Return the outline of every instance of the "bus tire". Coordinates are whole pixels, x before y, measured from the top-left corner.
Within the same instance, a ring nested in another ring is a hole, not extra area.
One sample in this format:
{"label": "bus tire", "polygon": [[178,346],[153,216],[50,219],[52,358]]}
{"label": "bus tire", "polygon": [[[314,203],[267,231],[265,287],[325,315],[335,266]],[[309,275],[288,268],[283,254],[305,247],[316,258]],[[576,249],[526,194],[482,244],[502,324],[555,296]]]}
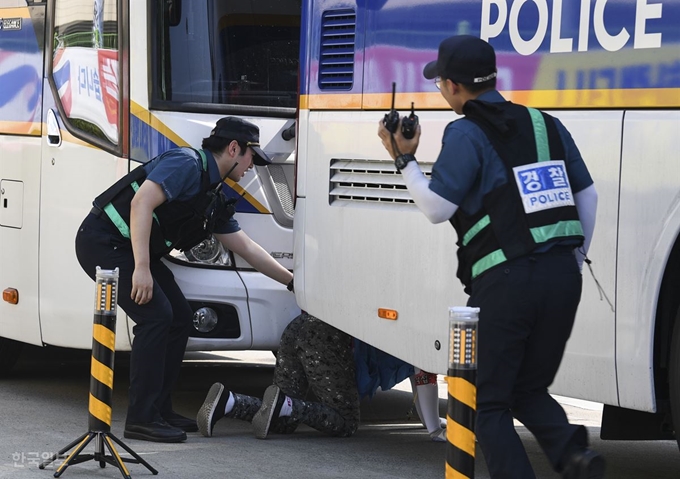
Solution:
{"label": "bus tire", "polygon": [[670,356],[669,373],[670,403],[675,437],[680,450],[680,313],[675,322],[672,335]]}
{"label": "bus tire", "polygon": [[0,337],[0,376],[4,376],[8,374],[16,363],[20,355],[23,343]]}

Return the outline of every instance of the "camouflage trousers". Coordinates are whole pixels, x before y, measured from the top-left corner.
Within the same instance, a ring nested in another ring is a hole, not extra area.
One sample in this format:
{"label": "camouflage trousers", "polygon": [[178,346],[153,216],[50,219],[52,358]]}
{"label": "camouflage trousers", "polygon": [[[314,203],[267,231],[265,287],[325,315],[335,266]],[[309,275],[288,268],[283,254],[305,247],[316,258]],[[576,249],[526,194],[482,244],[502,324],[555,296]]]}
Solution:
{"label": "camouflage trousers", "polygon": [[[274,375],[274,384],[278,386],[284,394],[292,399],[292,415],[276,418],[272,421],[270,432],[291,433],[302,423],[329,435],[346,437],[351,435],[356,431],[359,421],[359,397],[356,386],[355,369],[350,337],[337,329],[310,315],[302,313],[287,326],[281,338]],[[259,398],[234,393],[235,404],[233,410],[225,416],[250,421],[262,404]],[[319,402],[305,400],[308,390],[313,393]]]}

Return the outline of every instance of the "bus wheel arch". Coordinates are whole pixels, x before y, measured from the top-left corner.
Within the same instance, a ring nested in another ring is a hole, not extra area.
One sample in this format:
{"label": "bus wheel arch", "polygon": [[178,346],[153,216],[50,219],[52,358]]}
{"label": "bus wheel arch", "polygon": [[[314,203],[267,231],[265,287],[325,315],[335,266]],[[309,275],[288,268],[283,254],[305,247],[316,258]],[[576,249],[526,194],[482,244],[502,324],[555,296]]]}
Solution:
{"label": "bus wheel arch", "polygon": [[0,337],[0,377],[7,375],[15,365],[18,359],[22,349],[23,343],[12,340],[6,338]]}
{"label": "bus wheel arch", "polygon": [[678,236],[668,258],[663,277],[658,299],[654,339],[654,357],[655,385],[657,404],[662,411],[670,412],[674,434],[680,449],[680,297],[677,293],[680,289],[680,236]]}
{"label": "bus wheel arch", "polygon": [[[678,442],[678,446],[680,449],[680,320],[676,317],[671,340],[671,346],[668,371],[669,395],[671,413],[676,441]],[[680,309],[677,314],[680,318]]]}

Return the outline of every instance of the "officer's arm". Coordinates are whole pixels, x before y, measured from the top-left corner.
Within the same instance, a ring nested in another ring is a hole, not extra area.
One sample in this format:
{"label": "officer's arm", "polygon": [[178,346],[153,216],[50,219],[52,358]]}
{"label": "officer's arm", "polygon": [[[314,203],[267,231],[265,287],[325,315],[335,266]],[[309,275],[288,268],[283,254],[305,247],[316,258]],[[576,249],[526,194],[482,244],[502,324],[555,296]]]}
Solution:
{"label": "officer's arm", "polygon": [[133,273],[131,298],[138,304],[145,304],[152,298],[153,286],[153,280],[149,267],[150,259],[149,250],[153,210],[166,200],[165,193],[159,185],[148,179],[141,186],[131,201],[130,222],[130,233],[135,265],[135,269]]}
{"label": "officer's arm", "polygon": [[574,194],[575,203],[584,234],[584,244],[581,251],[577,249],[576,256],[581,267],[584,259],[584,253],[587,254],[593,235],[597,210],[598,196],[594,186],[592,183],[590,186]]}
{"label": "officer's arm", "polygon": [[584,234],[584,244],[582,248],[577,249],[576,256],[581,268],[584,260],[584,253],[587,254],[593,236],[598,200],[598,196],[590,174],[579,150],[573,138],[569,132],[559,120],[555,118],[555,122],[565,149],[565,156],[570,185],[574,194],[574,199]]}
{"label": "officer's arm", "polygon": [[409,162],[402,171],[402,175],[409,191],[416,205],[426,216],[433,224],[441,223],[450,219],[457,210],[458,206],[437,194],[429,188],[430,181],[424,175],[418,166],[416,162]]}
{"label": "officer's arm", "polygon": [[275,260],[258,244],[249,237],[243,230],[227,234],[215,234],[215,236],[225,247],[241,257],[257,270],[269,277],[285,285],[289,283],[293,277],[292,273],[282,266]]}

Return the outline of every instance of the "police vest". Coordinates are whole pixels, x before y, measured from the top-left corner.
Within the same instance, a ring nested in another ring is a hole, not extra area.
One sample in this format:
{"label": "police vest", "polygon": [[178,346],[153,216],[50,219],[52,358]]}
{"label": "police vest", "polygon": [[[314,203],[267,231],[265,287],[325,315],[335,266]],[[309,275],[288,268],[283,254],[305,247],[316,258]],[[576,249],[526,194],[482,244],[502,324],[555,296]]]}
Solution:
{"label": "police vest", "polygon": [[577,247],[583,244],[584,235],[569,183],[565,162],[565,150],[553,118],[545,113],[509,102],[493,103],[471,100],[464,107],[465,119],[473,122],[481,128],[504,164],[509,181],[484,195],[481,210],[468,216],[460,207],[450,220],[458,235],[458,277],[468,290],[471,281],[484,272],[511,259],[526,255],[536,250],[539,245],[546,245],[558,241]]}
{"label": "police vest", "polygon": [[[154,257],[160,257],[175,249],[183,251],[191,248],[210,237],[216,225],[226,223],[235,213],[235,199],[225,199],[220,190],[224,181],[210,185],[206,154],[202,150],[190,149],[197,153],[194,159],[199,160],[199,154],[202,164],[200,193],[188,201],[179,201],[165,202],[154,209],[150,240],[150,254]],[[146,179],[147,174],[144,167],[138,167],[118,181],[94,200],[93,204],[105,212],[108,217],[117,228],[123,237],[130,239],[130,218],[131,202],[135,194]]]}

